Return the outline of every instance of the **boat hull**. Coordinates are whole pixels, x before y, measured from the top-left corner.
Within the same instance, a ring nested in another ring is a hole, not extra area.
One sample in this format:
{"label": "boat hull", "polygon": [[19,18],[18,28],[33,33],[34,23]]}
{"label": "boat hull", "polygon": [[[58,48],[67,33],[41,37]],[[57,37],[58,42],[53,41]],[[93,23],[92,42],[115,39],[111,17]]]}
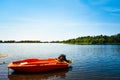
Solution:
{"label": "boat hull", "polygon": [[56,58],[53,58],[49,59],[27,59],[13,62],[8,65],[9,70],[10,69],[13,69],[14,71],[21,72],[40,72],[51,71],[61,69],[68,68],[68,63],[66,62],[60,62],[55,59]]}

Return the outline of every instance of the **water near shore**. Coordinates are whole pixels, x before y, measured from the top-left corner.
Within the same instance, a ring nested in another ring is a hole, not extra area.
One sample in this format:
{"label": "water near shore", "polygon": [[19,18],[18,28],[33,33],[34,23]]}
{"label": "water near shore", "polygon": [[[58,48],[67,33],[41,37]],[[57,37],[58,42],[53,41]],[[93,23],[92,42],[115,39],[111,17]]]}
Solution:
{"label": "water near shore", "polygon": [[[65,44],[39,43],[10,43],[12,44],[5,43],[1,43],[0,46],[0,53],[7,55],[9,56],[2,58],[0,58],[0,62],[5,62],[5,64],[1,64],[0,67],[0,80],[120,80],[120,45],[73,45]],[[50,72],[44,73],[31,74],[15,73],[11,70],[9,70],[9,76],[7,67],[8,63],[9,63],[16,60],[30,58],[36,58],[34,57],[41,58],[56,57],[56,58],[61,54],[66,54],[68,59],[73,59],[72,68],[63,70]]]}

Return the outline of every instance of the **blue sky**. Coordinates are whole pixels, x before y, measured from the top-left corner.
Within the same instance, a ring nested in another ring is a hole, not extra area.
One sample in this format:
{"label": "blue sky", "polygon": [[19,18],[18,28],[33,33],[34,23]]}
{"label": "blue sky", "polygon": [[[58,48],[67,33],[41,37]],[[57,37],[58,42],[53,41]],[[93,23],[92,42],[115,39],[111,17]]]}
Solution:
{"label": "blue sky", "polygon": [[120,0],[73,0],[0,0],[0,40],[39,40],[43,41],[60,40],[64,40],[78,37],[82,36],[86,36],[90,35],[91,36],[104,34],[102,35],[111,35],[115,34],[120,33],[120,4],[119,6]]}

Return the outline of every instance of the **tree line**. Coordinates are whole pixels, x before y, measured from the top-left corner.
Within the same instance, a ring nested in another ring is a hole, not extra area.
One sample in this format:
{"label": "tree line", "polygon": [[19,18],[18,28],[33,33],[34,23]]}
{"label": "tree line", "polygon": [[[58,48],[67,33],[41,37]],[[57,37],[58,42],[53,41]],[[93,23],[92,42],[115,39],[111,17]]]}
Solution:
{"label": "tree line", "polygon": [[0,40],[0,43],[41,43],[41,41],[37,40],[24,40],[20,41],[10,40],[6,40],[4,41]]}
{"label": "tree line", "polygon": [[22,41],[8,40],[4,41],[0,40],[0,43],[60,43],[75,44],[120,44],[120,33],[118,34],[109,36],[105,35],[91,36],[78,37],[78,38],[71,39],[60,41],[49,41],[51,42],[45,41],[44,42],[37,40],[20,40]]}
{"label": "tree line", "polygon": [[75,44],[120,44],[120,33],[118,34],[109,36],[105,35],[92,36],[88,36],[80,37],[72,39],[62,41],[61,43]]}
{"label": "tree line", "polygon": [[0,43],[60,43],[60,41],[46,41],[34,40],[23,40],[19,41],[11,40],[4,40],[6,41],[0,40]]}

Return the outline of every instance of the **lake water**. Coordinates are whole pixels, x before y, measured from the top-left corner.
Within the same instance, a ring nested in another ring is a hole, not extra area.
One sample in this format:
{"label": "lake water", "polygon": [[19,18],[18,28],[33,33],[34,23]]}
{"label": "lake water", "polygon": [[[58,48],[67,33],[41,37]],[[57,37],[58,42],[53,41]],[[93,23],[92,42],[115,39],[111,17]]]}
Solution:
{"label": "lake water", "polygon": [[[67,44],[45,43],[30,43],[32,44],[26,43],[12,43],[8,44],[4,43],[5,44],[0,44],[0,53],[5,54],[9,55],[8,56],[4,58],[0,58],[0,62],[6,62],[6,64],[1,64],[0,67],[0,80],[120,80],[120,45],[71,45]],[[7,66],[10,62],[22,59],[31,58],[41,58],[56,57],[56,58],[61,54],[66,54],[67,58],[69,59],[73,59],[73,63],[70,65],[73,67],[66,70],[64,70],[56,71],[43,73],[29,74],[14,73],[13,70],[9,70],[9,75],[8,72]]]}

